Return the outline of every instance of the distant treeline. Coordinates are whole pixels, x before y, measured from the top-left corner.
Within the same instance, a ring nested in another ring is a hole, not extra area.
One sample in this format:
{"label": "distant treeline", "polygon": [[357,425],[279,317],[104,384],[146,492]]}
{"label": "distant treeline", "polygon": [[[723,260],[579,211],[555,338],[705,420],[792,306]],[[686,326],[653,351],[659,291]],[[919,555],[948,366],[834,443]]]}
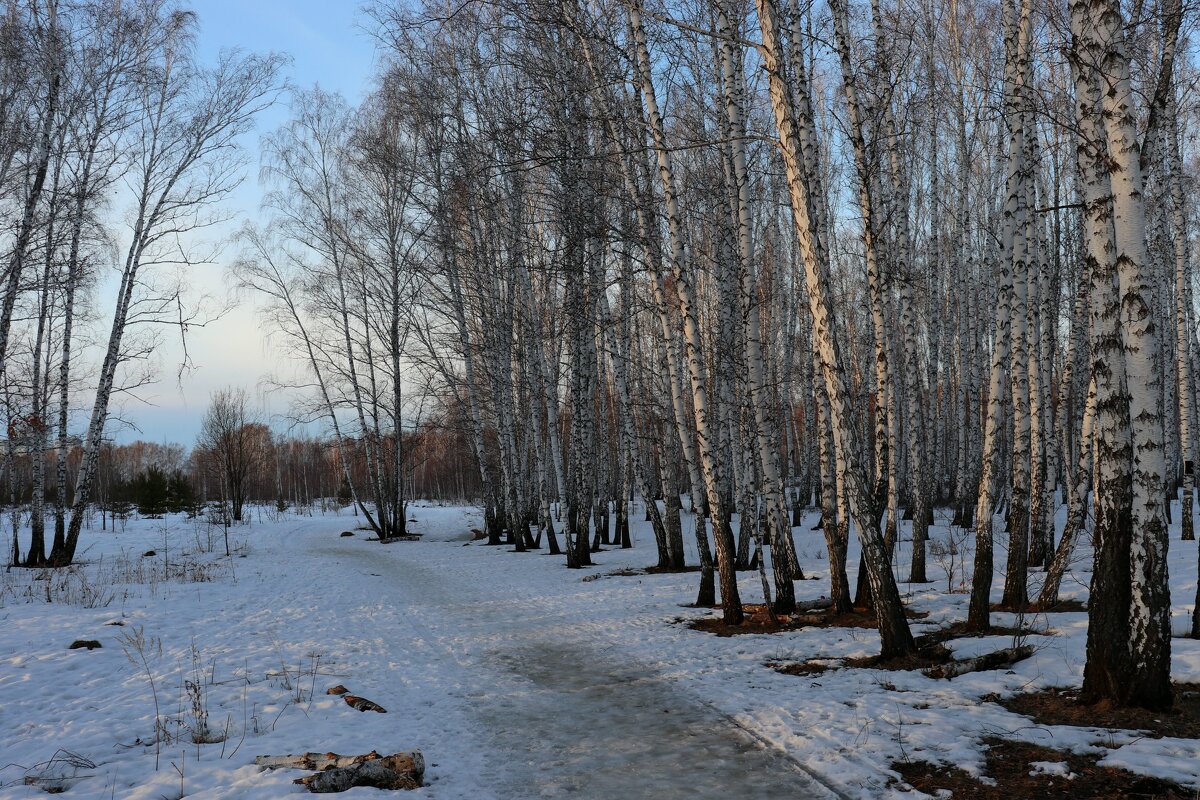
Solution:
{"label": "distant treeline", "polygon": [[[123,516],[136,512],[144,516],[186,512],[194,514],[223,499],[222,473],[215,454],[202,446],[138,441],[123,444],[105,443],[100,454],[93,502],[110,515]],[[329,499],[343,506],[353,503],[351,485],[366,485],[366,466],[361,449],[353,439],[346,439],[341,449],[332,438],[281,435],[256,422],[243,425],[251,468],[245,477],[245,502],[280,508],[307,508]],[[471,500],[479,495],[479,483],[472,454],[462,433],[435,422],[404,436],[405,497],[444,500]],[[14,448],[0,464],[0,496],[9,507],[29,505],[34,493],[34,454]],[[56,482],[48,482],[45,501],[53,507],[72,505],[71,488],[82,457],[78,445],[69,449],[67,496],[59,499]],[[350,482],[345,479],[340,453],[350,454]],[[58,454],[52,449],[45,453],[48,475]]]}

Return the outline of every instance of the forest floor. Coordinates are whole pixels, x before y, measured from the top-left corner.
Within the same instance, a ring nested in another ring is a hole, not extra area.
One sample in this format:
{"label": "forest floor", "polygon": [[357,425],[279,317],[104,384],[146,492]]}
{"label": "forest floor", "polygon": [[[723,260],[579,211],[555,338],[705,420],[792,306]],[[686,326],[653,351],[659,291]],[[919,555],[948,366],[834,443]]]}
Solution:
{"label": "forest floor", "polygon": [[[798,627],[775,633],[719,636],[691,626],[720,612],[692,607],[698,575],[642,573],[654,560],[654,545],[645,522],[634,525],[634,549],[597,552],[595,566],[577,571],[542,553],[518,554],[470,540],[480,517],[475,509],[413,505],[418,542],[370,543],[351,513],[301,516],[255,509],[251,523],[231,529],[233,555],[226,559],[222,529],[178,518],[132,521],[118,532],[84,531],[82,565],[66,572],[0,572],[0,798],[42,797],[35,783],[63,782],[71,796],[105,798],[271,798],[295,792],[296,770],[259,771],[253,756],[319,751],[349,754],[421,749],[427,762],[426,787],[407,796],[441,798],[926,797],[948,789],[957,797],[1111,796],[1120,785],[1141,796],[1192,797],[1200,786],[1200,743],[1183,722],[1144,732],[1104,726],[1131,721],[1069,712],[1048,701],[1080,685],[1084,656],[1086,613],[993,614],[1004,635],[962,638],[937,633],[965,617],[971,553],[957,541],[955,561],[930,559],[931,584],[901,584],[915,633],[940,640],[959,659],[1024,642],[1036,646],[1033,657],[1004,669],[939,680],[914,672],[863,667],[880,642],[869,626]],[[1196,545],[1180,542],[1175,528],[1171,550],[1174,628],[1186,631],[1196,582]],[[818,599],[827,589],[823,539],[810,518],[793,532],[808,580],[796,583],[800,600]],[[1182,686],[1200,683],[1200,642],[1178,637],[1173,640],[1173,679]],[[1083,549],[1064,584],[1063,597],[1085,602],[1090,553]],[[386,714],[360,713],[324,690],[338,683],[388,709]],[[743,601],[761,602],[757,573],[741,574]],[[961,537],[940,518],[933,537],[943,545]],[[100,649],[67,649],[77,639],[100,641]],[[907,575],[907,548],[897,553],[897,575]],[[380,796],[360,788],[349,796]]]}

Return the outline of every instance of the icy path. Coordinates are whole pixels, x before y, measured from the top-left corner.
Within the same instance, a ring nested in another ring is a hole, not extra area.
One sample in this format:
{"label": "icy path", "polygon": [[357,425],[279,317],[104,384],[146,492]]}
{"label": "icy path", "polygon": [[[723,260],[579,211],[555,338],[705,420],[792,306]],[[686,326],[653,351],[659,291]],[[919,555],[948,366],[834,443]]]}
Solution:
{"label": "icy path", "polygon": [[425,649],[421,661],[435,669],[457,672],[471,737],[482,749],[489,785],[477,790],[497,797],[674,798],[826,798],[835,796],[779,752],[763,748],[731,720],[680,689],[659,669],[624,651],[619,641],[595,641],[596,630],[583,630],[555,610],[554,598],[535,597],[484,548],[461,549],[453,561],[441,559],[437,571],[425,566],[432,547],[458,546],[429,543],[368,548],[357,539],[319,545],[313,554],[345,567],[356,566],[379,580],[381,606],[348,609],[349,627],[340,634],[353,639],[357,625],[367,639],[399,621]]}

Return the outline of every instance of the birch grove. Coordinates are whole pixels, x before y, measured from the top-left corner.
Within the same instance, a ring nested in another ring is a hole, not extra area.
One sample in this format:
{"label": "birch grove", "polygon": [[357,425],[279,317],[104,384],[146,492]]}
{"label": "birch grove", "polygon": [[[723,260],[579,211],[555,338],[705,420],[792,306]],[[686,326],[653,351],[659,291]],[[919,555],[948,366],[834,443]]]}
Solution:
{"label": "birch grove", "polygon": [[[489,545],[548,551],[574,570],[631,541],[632,522],[649,521],[660,572],[697,569],[695,603],[740,626],[750,603],[774,619],[795,613],[802,551],[819,551],[833,611],[870,617],[886,659],[916,655],[905,599],[926,582],[937,530],[961,541],[970,630],[988,632],[994,612],[1053,611],[1070,572],[1092,558],[1085,697],[1156,709],[1172,704],[1167,549],[1195,539],[1198,317],[1195,305],[1197,72],[1189,47],[1195,12],[1181,2],[1002,1],[594,0],[395,3],[375,0],[364,16],[379,53],[371,88],[357,104],[319,87],[289,89],[286,122],[261,136],[259,221],[240,227],[232,273],[287,361],[271,378],[292,399],[291,420],[321,430],[349,502],[382,542],[406,536],[407,505],[434,432],[453,440],[460,484],[476,488]],[[187,315],[162,265],[189,261],[171,248],[207,226],[245,171],[234,146],[281,90],[283,64],[274,56],[227,54],[210,66],[195,57],[193,15],[158,1],[106,4],[13,3],[1,26],[0,199],[7,216],[0,345],[14,561],[30,567],[71,564],[90,509],[113,394],[138,377],[139,325]],[[109,255],[111,188],[119,180],[133,188],[115,299],[99,316],[110,325],[94,371],[81,376],[75,340],[97,323],[93,286]],[[15,496],[15,462],[32,454],[28,499]],[[16,522],[28,504],[28,535]]]}

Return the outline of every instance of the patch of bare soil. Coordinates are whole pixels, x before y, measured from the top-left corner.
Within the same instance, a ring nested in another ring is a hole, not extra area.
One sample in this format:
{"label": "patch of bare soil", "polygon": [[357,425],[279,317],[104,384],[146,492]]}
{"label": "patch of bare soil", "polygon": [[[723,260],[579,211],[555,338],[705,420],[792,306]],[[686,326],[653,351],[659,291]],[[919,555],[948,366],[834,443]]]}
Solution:
{"label": "patch of bare soil", "polygon": [[974,672],[1009,668],[1016,662],[1031,656],[1033,647],[1006,649],[970,659],[956,660],[950,650],[940,643],[922,645],[916,653],[907,656],[885,658],[880,655],[837,660],[813,659],[803,662],[767,662],[767,666],[784,674],[801,676],[818,674],[842,668],[872,669],[890,671],[922,671],[926,677],[951,679],[957,676]]}
{"label": "patch of bare soil", "polygon": [[604,578],[625,577],[648,575],[689,573],[700,572],[700,566],[689,566],[682,568],[661,567],[656,565],[648,568],[624,568],[606,572],[594,574],[583,578],[581,582],[590,582]]}
{"label": "patch of bare soil", "polygon": [[[783,614],[776,615],[776,621],[772,622],[764,604],[743,604],[745,617],[741,625],[727,625],[720,617],[704,618],[687,622],[690,628],[725,637],[746,634],[768,634],[812,628],[852,628],[877,629],[877,621],[873,611],[859,607],[848,613],[835,614],[825,611],[803,612],[789,615]],[[905,610],[908,619],[921,619],[927,617],[928,613]]]}
{"label": "patch of bare soil", "polygon": [[1076,599],[1064,599],[1049,607],[1043,607],[1034,601],[1020,608],[1001,604],[992,604],[989,609],[994,612],[1021,613],[1079,613],[1087,611],[1087,603]]}
{"label": "patch of bare soil", "polygon": [[645,574],[644,570],[632,569],[622,569],[614,571],[601,573],[596,573],[588,575],[582,578],[580,582],[591,582],[605,578],[627,576],[632,576]]}
{"label": "patch of bare soil", "polygon": [[1114,707],[1103,703],[1090,705],[1079,703],[1079,689],[1050,689],[1018,695],[997,702],[1009,710],[1032,718],[1040,724],[1111,728],[1145,732],[1151,738],[1167,737],[1200,739],[1200,684],[1175,683],[1175,705],[1167,711],[1148,711],[1143,709]]}
{"label": "patch of bare soil", "polygon": [[[1036,745],[993,738],[986,740],[986,774],[993,782],[984,782],[953,766],[933,764],[925,761],[896,762],[891,765],[913,789],[933,796],[946,789],[956,798],[975,800],[1096,800],[1115,798],[1154,800],[1191,800],[1196,794],[1190,790],[1160,779],[1142,776],[1117,768],[1098,765],[1099,755],[1079,755]],[[1065,766],[1068,774],[1048,773],[1032,766],[1036,761]]]}
{"label": "patch of bare soil", "polygon": [[851,668],[866,668],[891,671],[915,671],[948,664],[954,660],[952,652],[939,642],[920,646],[917,652],[909,656],[885,659],[881,656],[874,656],[843,659],[843,666]]}
{"label": "patch of bare soil", "polygon": [[955,639],[988,636],[1003,636],[1050,635],[1049,631],[997,626],[983,632],[968,629],[964,620],[934,630],[916,637],[918,651],[916,655],[902,659],[882,660],[877,656],[839,660],[814,659],[803,662],[770,662],[766,665],[783,674],[802,676],[819,674],[844,667],[853,668],[869,668],[896,671],[926,669],[951,663],[954,659],[950,651],[942,644]]}
{"label": "patch of bare soil", "polygon": [[670,574],[693,573],[697,573],[701,571],[700,565],[691,565],[680,568],[668,567],[661,567],[657,565],[648,567],[641,571],[646,574]]}
{"label": "patch of bare soil", "polygon": [[1054,635],[1053,631],[1026,627],[1022,628],[1007,626],[993,626],[985,631],[979,631],[968,628],[966,621],[957,621],[925,633],[917,637],[918,645],[940,643],[963,638],[979,638],[987,636],[1000,636],[1023,637],[1031,635]]}

